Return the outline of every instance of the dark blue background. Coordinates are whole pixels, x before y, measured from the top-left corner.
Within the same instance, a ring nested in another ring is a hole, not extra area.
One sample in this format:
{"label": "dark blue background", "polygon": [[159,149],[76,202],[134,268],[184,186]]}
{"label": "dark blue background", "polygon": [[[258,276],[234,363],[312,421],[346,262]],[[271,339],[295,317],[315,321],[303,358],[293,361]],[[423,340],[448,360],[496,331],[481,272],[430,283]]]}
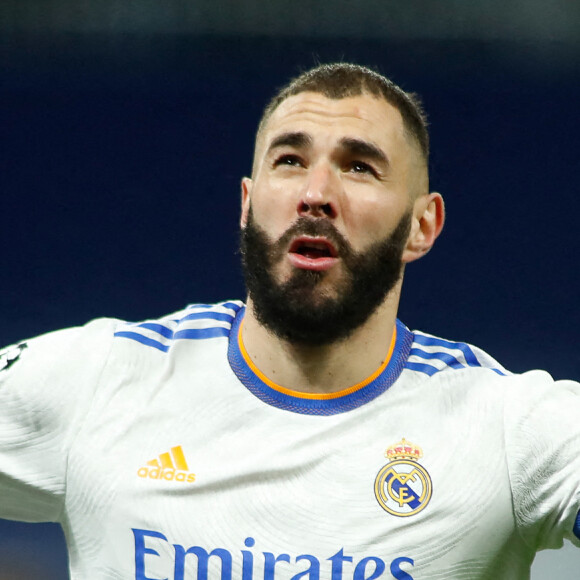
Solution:
{"label": "dark blue background", "polygon": [[[375,66],[405,88],[422,94],[430,120],[432,137],[432,186],[446,197],[448,220],[443,236],[427,258],[408,268],[400,316],[407,326],[479,345],[514,372],[540,366],[559,378],[580,378],[577,344],[579,280],[577,251],[580,141],[578,66],[572,62],[537,60],[537,51],[523,45],[447,42],[375,42],[331,40],[207,38],[190,39],[178,36],[70,37],[33,42],[17,41],[3,47],[0,101],[0,240],[2,251],[0,282],[0,344],[7,344],[60,327],[81,324],[99,315],[135,320],[161,315],[192,302],[244,297],[237,254],[239,179],[250,172],[254,130],[264,103],[291,76],[319,61],[350,60]],[[22,532],[42,562],[58,561],[54,572],[45,572],[43,578],[63,578],[65,562],[58,533],[53,529],[36,544],[44,528],[5,524],[0,529],[0,548],[12,545],[9,536]]]}

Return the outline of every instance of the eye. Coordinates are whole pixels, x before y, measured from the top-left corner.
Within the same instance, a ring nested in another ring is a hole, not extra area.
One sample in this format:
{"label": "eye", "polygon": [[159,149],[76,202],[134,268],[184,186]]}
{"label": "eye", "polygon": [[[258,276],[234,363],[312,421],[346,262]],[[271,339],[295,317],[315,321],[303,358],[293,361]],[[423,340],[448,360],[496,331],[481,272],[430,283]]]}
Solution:
{"label": "eye", "polygon": [[274,162],[274,167],[283,166],[302,167],[303,165],[302,161],[299,156],[292,154],[284,154],[276,159]]}
{"label": "eye", "polygon": [[376,176],[377,174],[373,167],[365,162],[359,161],[353,161],[349,167],[349,171],[359,174],[370,174]]}

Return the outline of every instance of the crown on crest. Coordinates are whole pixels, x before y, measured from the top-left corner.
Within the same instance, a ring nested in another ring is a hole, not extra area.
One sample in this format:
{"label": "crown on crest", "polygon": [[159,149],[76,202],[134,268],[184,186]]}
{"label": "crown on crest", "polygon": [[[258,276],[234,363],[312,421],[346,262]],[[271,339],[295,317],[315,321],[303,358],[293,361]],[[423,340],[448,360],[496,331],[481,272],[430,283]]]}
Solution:
{"label": "crown on crest", "polygon": [[424,456],[421,447],[410,442],[403,437],[401,441],[387,448],[384,456],[390,460],[401,459],[407,459],[417,461]]}

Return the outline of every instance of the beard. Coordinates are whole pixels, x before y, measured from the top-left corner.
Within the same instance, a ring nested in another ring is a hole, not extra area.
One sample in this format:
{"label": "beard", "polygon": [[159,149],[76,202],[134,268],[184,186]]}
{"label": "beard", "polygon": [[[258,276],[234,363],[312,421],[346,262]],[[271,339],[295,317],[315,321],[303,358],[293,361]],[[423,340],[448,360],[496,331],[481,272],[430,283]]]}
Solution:
{"label": "beard", "polygon": [[[276,336],[293,344],[313,346],[328,345],[345,339],[370,318],[399,280],[403,270],[402,255],[411,226],[411,211],[406,213],[389,236],[372,244],[368,249],[356,253],[350,244],[328,219],[300,217],[277,241],[271,241],[265,231],[256,224],[250,207],[247,223],[241,234],[242,265],[247,288],[257,320]],[[287,281],[279,282],[274,275],[276,267],[285,257],[292,239],[300,235],[322,236],[328,239],[336,248],[344,274],[331,291],[320,286],[328,272],[294,269]]]}

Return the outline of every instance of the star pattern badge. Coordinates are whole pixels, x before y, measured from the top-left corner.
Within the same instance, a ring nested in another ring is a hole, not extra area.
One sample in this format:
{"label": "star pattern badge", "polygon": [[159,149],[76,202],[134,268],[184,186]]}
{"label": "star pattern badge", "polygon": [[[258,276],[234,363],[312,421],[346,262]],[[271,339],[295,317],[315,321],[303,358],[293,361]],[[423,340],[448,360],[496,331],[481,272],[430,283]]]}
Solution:
{"label": "star pattern badge", "polygon": [[22,353],[27,347],[27,343],[22,343],[10,347],[0,352],[0,372],[7,370],[19,359]]}

